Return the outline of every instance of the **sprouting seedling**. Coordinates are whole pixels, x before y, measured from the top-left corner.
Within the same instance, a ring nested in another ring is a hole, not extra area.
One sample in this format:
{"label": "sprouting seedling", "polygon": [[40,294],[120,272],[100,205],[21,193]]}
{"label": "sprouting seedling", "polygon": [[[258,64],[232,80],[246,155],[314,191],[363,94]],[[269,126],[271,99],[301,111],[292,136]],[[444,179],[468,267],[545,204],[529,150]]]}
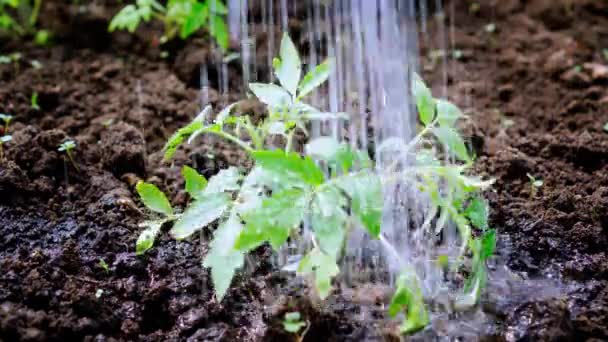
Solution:
{"label": "sprouting seedling", "polygon": [[530,186],[530,197],[532,198],[536,197],[538,190],[539,189],[544,185],[544,181],[542,179],[538,179],[531,175],[531,174],[528,173],[526,174],[529,180]]}
{"label": "sprouting seedling", "polygon": [[13,116],[11,115],[0,113],[0,119],[4,124],[4,134],[8,134],[9,127],[11,122],[13,118]]}
{"label": "sprouting seedling", "polygon": [[10,135],[5,135],[0,137],[0,160],[3,160],[4,158],[4,145],[12,140],[12,136]]}
{"label": "sprouting seedling", "polygon": [[38,103],[38,94],[37,92],[33,92],[30,99],[31,104],[31,108],[35,110],[40,110],[40,107]]}
{"label": "sprouting seedling", "polygon": [[99,259],[99,264],[98,262],[99,267],[103,269],[105,271],[103,272],[109,273],[110,271],[109,266],[103,258],[101,259]]}
{"label": "sprouting seedling", "polygon": [[[297,334],[297,341],[302,342],[309,328],[309,323],[301,321],[301,314],[298,312],[290,312],[285,314],[283,322],[283,326],[284,330],[290,333]],[[299,333],[305,326],[305,330],[300,335]]]}
{"label": "sprouting seedling", "polygon": [[80,170],[79,169],[74,160],[72,151],[76,146],[76,144],[74,140],[68,140],[59,145],[58,150],[60,152],[64,152],[70,161],[73,166],[76,170]]}
{"label": "sprouting seedling", "polygon": [[496,30],[496,24],[494,23],[490,23],[486,25],[485,26],[484,28],[487,33],[494,33]]}

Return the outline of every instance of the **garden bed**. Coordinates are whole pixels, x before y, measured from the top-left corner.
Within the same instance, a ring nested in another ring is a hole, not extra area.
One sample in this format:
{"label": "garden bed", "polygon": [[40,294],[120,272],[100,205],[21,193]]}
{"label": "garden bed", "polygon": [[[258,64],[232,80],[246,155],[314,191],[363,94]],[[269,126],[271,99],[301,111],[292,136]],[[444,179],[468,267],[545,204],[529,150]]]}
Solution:
{"label": "garden bed", "polygon": [[[322,304],[298,294],[300,287],[272,271],[268,250],[259,249],[221,303],[214,301],[207,273],[199,264],[207,246],[199,241],[177,242],[162,233],[157,245],[144,256],[135,256],[135,244],[144,215],[133,186],[142,178],[166,190],[174,204],[184,207],[187,199],[179,172],[181,164],[195,165],[207,177],[223,167],[248,163],[246,155],[222,141],[211,138],[177,153],[174,164],[162,163],[161,146],[177,128],[190,121],[200,108],[199,63],[214,60],[201,36],[171,47],[169,59],[160,58],[160,49],[144,40],[156,32],[154,26],[133,36],[126,33],[106,34],[107,21],[118,9],[113,3],[87,5],[85,12],[59,1],[48,1],[43,23],[57,33],[56,44],[42,49],[24,41],[3,42],[1,53],[21,52],[20,62],[0,65],[0,112],[14,114],[13,140],[7,147],[0,169],[0,341],[134,340],[249,341],[293,339],[281,330],[282,313],[295,309],[312,322],[304,341],[380,340],[395,337],[376,303],[383,300],[384,292],[357,291],[336,293]],[[566,1],[537,0],[525,2],[510,0],[491,6],[483,2],[478,11],[471,11],[466,0],[445,5],[454,10],[455,25],[447,28],[459,53],[447,61],[448,96],[471,116],[466,129],[477,156],[477,170],[497,180],[490,197],[492,225],[501,236],[495,282],[504,285],[490,292],[483,305],[492,322],[482,336],[497,340],[608,340],[608,133],[602,128],[608,120],[608,57],[601,52],[608,47],[608,5],[594,0]],[[443,76],[440,64],[433,68],[431,57],[423,60],[424,76],[439,90]],[[56,148],[68,137],[78,142],[74,155],[77,171]],[[424,57],[440,47],[421,37]],[[533,187],[527,174],[543,180],[542,186]],[[246,110],[255,114],[263,111],[253,102]],[[510,281],[505,285],[503,263],[509,267]],[[31,94],[38,93],[38,109],[32,108]],[[215,105],[220,98],[213,88],[209,97]],[[238,72],[232,73],[231,85],[240,83]],[[428,37],[436,36],[431,22]],[[32,61],[38,61],[43,68],[33,68]],[[211,64],[210,75],[218,73]]]}

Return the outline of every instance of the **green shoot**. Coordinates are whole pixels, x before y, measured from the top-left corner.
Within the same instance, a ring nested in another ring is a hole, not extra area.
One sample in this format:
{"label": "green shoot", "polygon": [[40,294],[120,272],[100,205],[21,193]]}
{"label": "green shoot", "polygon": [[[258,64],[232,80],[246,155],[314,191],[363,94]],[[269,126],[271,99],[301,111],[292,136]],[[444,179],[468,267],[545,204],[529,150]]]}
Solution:
{"label": "green shoot", "polygon": [[34,40],[35,44],[41,46],[45,46],[49,44],[51,40],[52,35],[51,34],[48,30],[38,30],[34,36]]}
{"label": "green shoot", "polygon": [[100,268],[101,268],[105,271],[103,272],[109,273],[110,271],[109,266],[105,261],[104,259],[100,259],[98,264]]}
{"label": "green shoot", "polygon": [[174,220],[175,218],[173,209],[169,201],[164,193],[154,185],[141,181],[136,184],[136,189],[141,200],[148,209],[153,212],[161,215],[161,218],[157,218],[142,222],[139,227],[145,228],[140,234],[136,243],[136,255],[142,255],[148,250],[153,247],[154,241],[162,226],[167,222]]}
{"label": "green shoot", "polygon": [[0,0],[0,34],[5,35],[10,35],[20,37],[36,34],[36,27],[42,2],[42,0]]}
{"label": "green shoot", "polygon": [[169,0],[165,6],[155,0],[137,0],[135,4],[130,4],[121,9],[112,20],[109,25],[109,31],[126,30],[133,33],[142,22],[147,22],[154,18],[163,22],[165,26],[165,32],[161,39],[162,44],[178,36],[184,40],[204,27],[224,51],[228,49],[229,37],[228,30],[225,20],[227,9],[221,0]]}
{"label": "green shoot", "polygon": [[532,198],[536,197],[538,190],[544,185],[544,181],[542,179],[538,179],[531,175],[531,174],[528,173],[526,174],[529,180],[530,188],[530,198]]}
{"label": "green shoot", "polygon": [[31,108],[35,110],[39,110],[41,109],[38,103],[38,94],[37,92],[33,92],[30,99],[31,107]]}
{"label": "green shoot", "polygon": [[68,140],[59,145],[58,150],[60,152],[64,152],[74,168],[78,171],[79,171],[79,169],[74,160],[72,151],[76,146],[76,142],[72,140]]}
{"label": "green shoot", "polygon": [[[290,312],[285,314],[283,322],[283,326],[284,330],[290,333],[298,335],[296,340],[299,342],[303,341],[306,334],[308,330],[309,326],[308,322],[304,322],[301,320],[301,316],[299,312]],[[301,328],[305,328],[304,332],[301,334],[298,333],[303,329]]]}
{"label": "green shoot", "polygon": [[4,158],[4,145],[12,140],[12,136],[10,135],[5,135],[0,137],[0,160],[3,160]]}
{"label": "green shoot", "polygon": [[4,124],[4,134],[8,134],[10,124],[13,119],[13,117],[12,115],[4,114],[0,113],[0,119]]}

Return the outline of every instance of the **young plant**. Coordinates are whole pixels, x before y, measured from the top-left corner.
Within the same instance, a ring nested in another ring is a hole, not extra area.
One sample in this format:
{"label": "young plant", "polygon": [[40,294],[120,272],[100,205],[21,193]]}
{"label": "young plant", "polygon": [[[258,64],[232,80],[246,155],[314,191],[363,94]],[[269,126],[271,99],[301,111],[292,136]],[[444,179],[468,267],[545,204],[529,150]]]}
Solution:
{"label": "young plant", "polygon": [[[309,326],[308,322],[304,322],[301,320],[301,316],[299,312],[290,312],[286,313],[283,321],[283,326],[284,330],[290,333],[297,335],[297,341],[299,342],[303,341],[306,334],[308,330]],[[298,334],[304,327],[305,329],[302,334]]]}
{"label": "young plant", "polygon": [[4,145],[9,142],[12,141],[12,136],[10,135],[5,135],[0,137],[0,160],[3,160],[4,158]]}
{"label": "young plant", "polygon": [[[327,80],[333,67],[331,59],[316,67],[302,78],[301,61],[294,44],[285,34],[280,46],[280,56],[274,60],[273,65],[279,84],[252,83],[249,87],[253,94],[267,106],[268,116],[255,126],[249,117],[233,114],[236,104],[229,105],[209,123],[212,110],[209,106],[189,124],[176,132],[165,145],[165,159],[170,159],[180,145],[185,141],[189,143],[202,134],[212,134],[232,142],[248,153],[256,164],[250,171],[244,172],[233,167],[221,171],[208,181],[191,168],[183,172],[186,179],[186,190],[194,200],[181,214],[174,214],[167,200],[163,200],[164,218],[173,222],[170,234],[178,240],[185,239],[216,221],[218,226],[202,264],[210,269],[217,299],[222,300],[236,272],[244,263],[245,254],[264,244],[268,244],[275,250],[282,248],[289,239],[310,246],[295,268],[299,274],[310,276],[320,297],[325,298],[330,294],[333,279],[340,271],[338,261],[343,254],[348,235],[353,229],[362,228],[373,238],[380,239],[383,208],[383,184],[396,181],[410,183],[414,181],[417,188],[428,196],[432,206],[421,229],[436,235],[452,220],[457,227],[461,237],[460,259],[470,253],[476,261],[469,273],[475,288],[466,288],[461,298],[478,298],[479,290],[485,283],[485,264],[483,238],[474,238],[477,228],[483,235],[487,230],[487,207],[477,194],[492,183],[465,174],[472,161],[455,125],[462,113],[448,101],[434,99],[419,77],[414,77],[413,90],[423,128],[414,140],[407,144],[390,144],[401,155],[415,154],[418,163],[409,167],[389,167],[378,173],[368,155],[330,137],[317,138],[306,144],[303,155],[293,152],[293,137],[297,130],[307,134],[307,126],[312,120],[349,119],[345,113],[325,113],[303,102],[304,98]],[[428,316],[415,273],[410,272],[400,277],[399,287],[392,304],[392,316],[406,310],[407,319],[402,327],[404,334],[424,328],[428,323]],[[446,159],[458,159],[458,163],[442,163],[435,149],[428,146],[441,145]],[[283,148],[277,149],[266,144],[273,135],[283,137]],[[143,231],[151,242],[159,229],[152,235]]]}
{"label": "young plant", "polygon": [[41,109],[38,103],[38,94],[37,92],[33,92],[30,99],[31,104],[31,108],[35,110],[39,110]]}
{"label": "young plant", "polygon": [[42,4],[42,0],[0,0],[0,34],[6,35],[21,36],[37,35],[41,32],[49,33],[43,30],[39,31],[36,30],[36,26],[40,10]]}
{"label": "young plant", "polygon": [[154,18],[164,23],[165,31],[161,39],[161,44],[178,36],[183,40],[204,27],[223,50],[227,50],[229,41],[228,29],[224,18],[228,12],[226,7],[221,0],[168,0],[166,6],[155,0],[137,0],[135,4],[130,4],[121,9],[111,21],[108,30],[113,33],[116,29],[125,30],[133,33],[142,22],[147,22]]}
{"label": "young plant", "polygon": [[0,119],[3,123],[4,125],[3,130],[3,134],[8,134],[10,124],[13,119],[13,116],[11,115],[0,113]]}
{"label": "young plant", "polygon": [[74,160],[72,151],[76,146],[76,142],[72,140],[68,140],[59,145],[58,150],[60,152],[64,152],[74,168],[78,171],[79,169]]}
{"label": "young plant", "polygon": [[532,174],[527,173],[526,176],[528,177],[530,186],[530,198],[535,198],[537,194],[539,189],[544,185],[544,181],[542,179],[538,179],[531,175]]}

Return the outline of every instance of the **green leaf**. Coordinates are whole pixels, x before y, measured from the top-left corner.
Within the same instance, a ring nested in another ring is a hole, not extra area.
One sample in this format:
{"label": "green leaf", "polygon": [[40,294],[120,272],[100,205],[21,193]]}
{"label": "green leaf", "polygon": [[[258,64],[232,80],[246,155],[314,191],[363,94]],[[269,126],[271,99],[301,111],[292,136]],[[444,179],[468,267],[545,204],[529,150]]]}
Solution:
{"label": "green leaf", "polygon": [[438,127],[433,129],[434,136],[436,136],[440,143],[444,144],[447,148],[449,153],[455,156],[459,159],[466,162],[471,161],[464,141],[458,133],[454,129],[447,127]]}
{"label": "green leaf", "polygon": [[381,231],[383,204],[382,185],[379,176],[370,172],[367,172],[339,177],[335,183],[351,198],[351,209],[353,213],[361,222],[373,238],[378,238]]}
{"label": "green leaf", "polygon": [[390,316],[394,317],[401,312],[406,311],[406,318],[400,328],[402,334],[410,334],[418,331],[427,326],[430,322],[424,302],[423,296],[417,279],[414,274],[404,273],[399,276],[396,283],[397,288],[389,305],[388,311]]}
{"label": "green leaf", "polygon": [[451,102],[439,99],[437,102],[437,118],[440,125],[448,127],[454,127],[456,123],[463,115],[459,108],[453,104]]}
{"label": "green leaf", "polygon": [[292,99],[288,92],[284,89],[276,85],[272,84],[254,83],[250,83],[249,88],[260,101],[274,108],[281,108],[290,105],[292,101]]}
{"label": "green leaf", "polygon": [[334,187],[328,187],[317,194],[313,202],[312,207],[311,223],[315,236],[322,251],[336,259],[342,250],[346,233],[345,228],[348,217],[347,213],[342,209],[347,205],[346,200],[338,188]]}
{"label": "green leaf", "polygon": [[426,126],[430,124],[433,120],[435,113],[435,102],[432,96],[431,92],[422,79],[418,74],[414,73],[412,77],[412,92],[415,99],[419,115],[420,121]]}
{"label": "green leaf", "polygon": [[230,285],[237,270],[243,266],[245,255],[241,252],[234,249],[235,242],[243,227],[237,216],[233,215],[218,227],[214,234],[214,238],[210,244],[210,249],[203,262],[203,266],[211,269],[211,274],[217,299],[221,301]]}
{"label": "green leaf", "polygon": [[302,189],[289,189],[274,194],[269,198],[264,200],[261,208],[245,214],[243,218],[246,223],[246,227],[236,243],[236,248],[240,250],[249,250],[255,248],[264,242],[269,241],[272,247],[277,250],[284,244],[293,229],[298,227],[303,219],[307,209],[309,194]]}
{"label": "green leaf", "polygon": [[157,235],[160,231],[162,226],[167,220],[156,220],[154,221],[146,221],[142,222],[139,226],[145,229],[140,234],[136,242],[136,255],[143,255],[147,251],[152,248]]}
{"label": "green leaf", "polygon": [[327,81],[329,77],[335,66],[335,59],[329,58],[322,63],[323,64],[318,65],[312,70],[306,74],[299,85],[298,99],[302,98],[308,94],[322,84]]}
{"label": "green leaf", "polygon": [[209,18],[209,10],[206,4],[203,4],[198,2],[194,2],[191,7],[191,9],[188,13],[181,27],[180,34],[181,39],[185,39],[198,30],[206,23]]}
{"label": "green leaf", "polygon": [[126,6],[119,11],[113,18],[110,23],[108,29],[111,33],[117,29],[126,29],[130,32],[133,33],[139,24],[141,20],[140,13],[135,5],[130,4]]}
{"label": "green leaf", "polygon": [[302,64],[297,50],[293,42],[287,33],[284,33],[281,43],[280,50],[280,63],[277,63],[278,67],[275,72],[281,84],[291,95],[295,97],[301,75]]}
{"label": "green leaf", "polygon": [[180,240],[187,238],[196,232],[222,216],[229,206],[231,202],[231,198],[228,194],[222,193],[217,193],[215,194],[208,194],[201,196],[187,208],[177,221],[171,230],[170,233],[175,239]]}
{"label": "green leaf", "polygon": [[283,326],[286,331],[295,334],[299,332],[302,328],[306,326],[306,323],[302,322],[301,320],[301,316],[299,312],[291,312],[285,314],[285,318],[283,322]]}
{"label": "green leaf", "polygon": [[182,174],[185,180],[185,190],[191,197],[196,198],[200,197],[205,189],[207,185],[207,181],[204,176],[200,175],[196,170],[188,166],[184,166],[182,169]]}
{"label": "green leaf", "polygon": [[339,268],[334,258],[329,255],[324,253],[317,248],[315,248],[304,257],[300,262],[298,269],[299,273],[314,273],[315,277],[315,285],[318,293],[321,299],[325,299],[329,294],[331,290],[331,282],[332,278],[339,274]]}
{"label": "green leaf", "polygon": [[222,50],[225,51],[228,49],[229,41],[229,35],[228,28],[224,19],[218,15],[211,15],[209,23],[210,27],[209,26],[209,31],[211,35],[216,41]]}
{"label": "green leaf", "polygon": [[158,189],[155,185],[139,181],[136,186],[136,189],[142,201],[147,208],[155,212],[163,214],[167,216],[173,216],[173,210],[170,203],[163,192]]}
{"label": "green leaf", "polygon": [[212,13],[221,14],[223,15],[228,14],[228,10],[221,0],[207,0],[209,9]]}
{"label": "green leaf", "polygon": [[12,141],[12,136],[10,135],[5,135],[0,137],[0,143],[2,144]]}
{"label": "green leaf", "polygon": [[298,179],[303,181],[308,184],[315,186],[322,184],[324,180],[324,174],[318,167],[310,157],[301,158],[298,154],[294,152],[287,154],[281,150],[276,150],[274,151],[254,151],[253,156],[257,164],[269,171],[278,174],[287,174]]}
{"label": "green leaf", "polygon": [[203,123],[199,121],[194,121],[186,126],[181,128],[172,135],[169,139],[165,145],[163,149],[165,152],[164,157],[165,161],[171,159],[179,146],[191,135],[197,131],[203,128]]}
{"label": "green leaf", "polygon": [[481,237],[481,242],[480,258],[483,262],[494,254],[496,247],[496,231],[493,229],[484,233]]}
{"label": "green leaf", "polygon": [[488,205],[482,198],[476,197],[471,200],[464,213],[468,218],[472,225],[479,229],[486,230],[488,227]]}
{"label": "green leaf", "polygon": [[220,193],[228,191],[236,191],[240,189],[239,182],[242,177],[237,167],[230,167],[227,169],[222,170],[210,179],[204,193],[209,194]]}

